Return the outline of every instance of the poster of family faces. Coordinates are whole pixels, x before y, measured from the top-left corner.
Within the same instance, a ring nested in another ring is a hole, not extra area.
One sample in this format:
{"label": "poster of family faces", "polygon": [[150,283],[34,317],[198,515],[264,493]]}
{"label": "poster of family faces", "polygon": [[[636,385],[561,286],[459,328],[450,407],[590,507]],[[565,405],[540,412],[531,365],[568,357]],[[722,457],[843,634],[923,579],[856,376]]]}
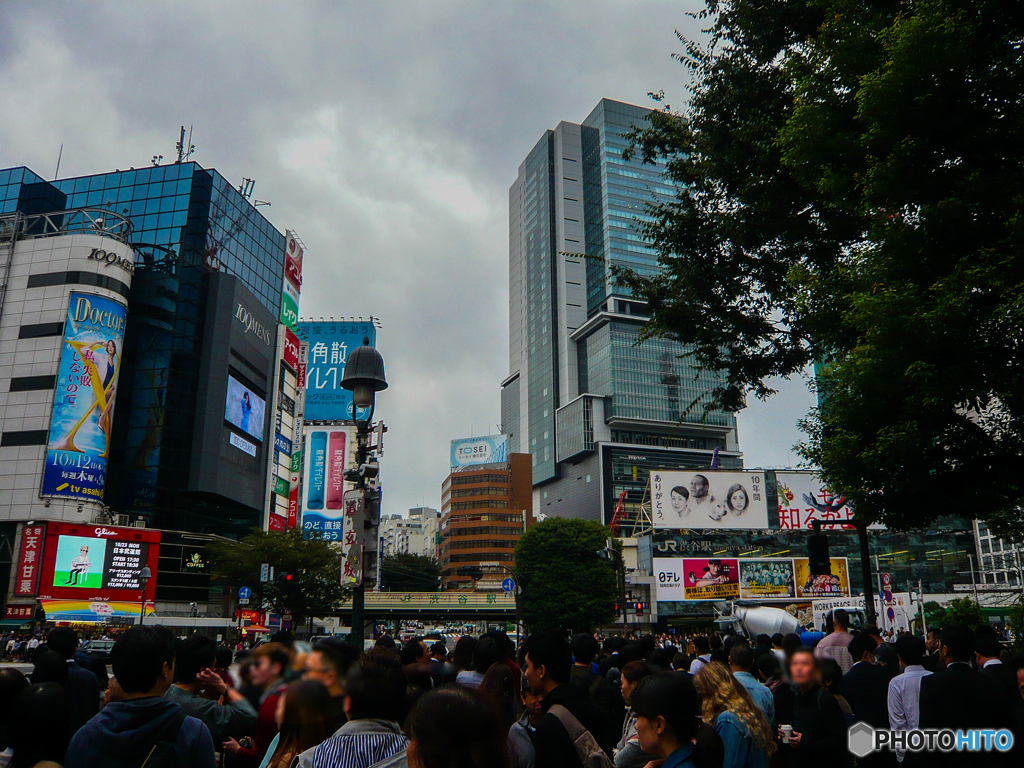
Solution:
{"label": "poster of family faces", "polygon": [[764,472],[754,472],[705,470],[685,471],[653,471],[650,476],[650,489],[652,524],[655,529],[769,529],[768,511]]}

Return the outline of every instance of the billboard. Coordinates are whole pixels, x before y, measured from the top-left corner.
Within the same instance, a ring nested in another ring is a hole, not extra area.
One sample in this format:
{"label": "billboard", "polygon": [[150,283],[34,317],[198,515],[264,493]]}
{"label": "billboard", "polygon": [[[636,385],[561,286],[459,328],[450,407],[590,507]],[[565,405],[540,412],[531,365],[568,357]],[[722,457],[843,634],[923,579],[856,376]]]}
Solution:
{"label": "billboard", "polygon": [[293,231],[288,230],[286,234],[285,275],[295,288],[300,288],[302,281],[301,275],[304,252]]}
{"label": "billboard", "polygon": [[25,525],[22,532],[22,538],[15,582],[14,594],[18,596],[32,596],[36,595],[43,555],[43,545],[45,534],[44,525]]}
{"label": "billboard", "polygon": [[324,538],[340,540],[342,536],[344,511],[345,471],[354,465],[355,449],[355,429],[343,427],[307,427],[304,441],[305,445],[303,454],[305,458],[302,505],[303,511],[303,530],[320,532]]}
{"label": "billboard", "polygon": [[358,415],[353,415],[352,393],[342,388],[341,384],[348,356],[352,350],[362,345],[364,336],[368,338],[371,346],[376,345],[376,329],[371,321],[305,321],[298,323],[297,336],[309,346],[305,377],[305,394],[304,419],[308,421],[341,421],[357,419],[362,420],[369,419],[369,409],[359,409]]}
{"label": "billboard", "polygon": [[147,599],[152,601],[155,590],[159,552],[160,532],[153,530],[50,522],[47,526],[39,592],[40,598],[78,604],[74,608],[65,606],[66,612],[75,614],[79,620],[89,620],[84,615],[90,612],[102,617],[108,609],[97,609],[96,604],[124,602],[134,603],[138,612],[141,586],[140,574],[143,567],[148,566],[153,574],[146,586]]}
{"label": "billboard", "polygon": [[802,598],[817,598],[850,597],[849,575],[847,558],[830,558],[830,574],[826,575],[811,576],[809,569],[809,560],[805,558],[794,558],[794,563],[797,597]]}
{"label": "billboard", "polygon": [[[853,517],[854,511],[852,505],[848,504],[845,495],[832,493],[813,472],[784,472],[780,471],[776,473],[779,510],[779,528],[784,529],[811,529],[815,520],[821,521],[823,529],[853,529],[846,523]],[[872,524],[869,528],[877,530],[885,530],[882,524]]]}
{"label": "billboard", "polygon": [[650,489],[652,524],[655,529],[769,529],[764,472],[721,471],[717,470],[691,470],[663,471],[659,470],[650,472]]}
{"label": "billboard", "polygon": [[653,558],[654,578],[657,584],[657,602],[665,602],[687,600],[725,600],[736,599],[740,597],[738,560],[735,558]]}
{"label": "billboard", "polygon": [[740,599],[761,599],[768,598],[775,599],[796,597],[794,566],[792,559],[739,559]]}
{"label": "billboard", "polygon": [[496,435],[492,436],[468,438],[451,441],[450,464],[451,468],[497,463],[504,463],[508,461],[508,450],[507,435]]}
{"label": "billboard", "polygon": [[255,439],[262,441],[263,437],[263,427],[265,412],[265,401],[252,390],[244,385],[229,374],[227,382],[227,390],[224,416],[225,420],[237,427]]}
{"label": "billboard", "polygon": [[122,304],[100,296],[71,292],[67,314],[49,432],[47,451],[40,495],[101,501],[104,493],[112,419],[122,352],[127,310]]}

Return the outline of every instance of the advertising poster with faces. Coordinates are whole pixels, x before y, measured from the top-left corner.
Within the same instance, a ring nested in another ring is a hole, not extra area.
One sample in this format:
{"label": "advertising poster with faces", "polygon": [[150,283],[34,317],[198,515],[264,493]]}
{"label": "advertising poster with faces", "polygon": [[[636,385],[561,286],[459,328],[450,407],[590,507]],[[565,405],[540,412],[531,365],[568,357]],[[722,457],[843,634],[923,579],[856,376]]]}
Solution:
{"label": "advertising poster with faces", "polygon": [[652,471],[650,477],[651,512],[653,527],[657,529],[769,529],[764,472],[743,472],[712,470],[693,471]]}

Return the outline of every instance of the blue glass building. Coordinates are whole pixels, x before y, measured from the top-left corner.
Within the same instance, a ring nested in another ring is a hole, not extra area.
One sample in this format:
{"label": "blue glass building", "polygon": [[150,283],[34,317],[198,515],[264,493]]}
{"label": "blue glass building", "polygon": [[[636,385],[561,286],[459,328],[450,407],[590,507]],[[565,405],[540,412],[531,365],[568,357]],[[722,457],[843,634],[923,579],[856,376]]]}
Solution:
{"label": "blue glass building", "polygon": [[612,281],[612,264],[649,275],[659,269],[657,255],[638,232],[638,224],[648,220],[647,204],[674,196],[675,190],[662,178],[663,167],[622,158],[629,130],[643,126],[649,110],[604,98],[581,124],[562,122],[544,134],[520,166],[509,195],[510,371],[502,386],[502,422],[513,452],[532,453],[535,512],[608,521],[623,491],[627,513],[638,511],[650,468],[708,466],[714,449],[719,448],[723,468],[742,468],[734,414],[692,408],[716,383],[711,375],[693,368],[683,357],[687,349],[666,339],[636,343],[646,316],[646,306]]}
{"label": "blue glass building", "polygon": [[[192,161],[49,181],[24,167],[0,170],[0,213],[41,213],[86,207],[105,208],[131,218],[137,265],[128,298],[129,316],[111,439],[111,455],[104,502],[114,514],[123,513],[163,529],[237,535],[263,523],[262,501],[253,505],[256,491],[235,498],[207,490],[197,481],[196,452],[213,411],[225,405],[205,402],[212,350],[221,355],[251,380],[254,391],[270,391],[274,377],[257,370],[225,343],[217,347],[214,336],[224,336],[222,326],[212,327],[215,304],[228,306],[237,296],[275,328],[280,312],[286,238],[223,176]],[[231,457],[252,479],[253,490],[266,480],[265,442],[258,457]],[[272,352],[267,352],[268,371],[278,364]]]}

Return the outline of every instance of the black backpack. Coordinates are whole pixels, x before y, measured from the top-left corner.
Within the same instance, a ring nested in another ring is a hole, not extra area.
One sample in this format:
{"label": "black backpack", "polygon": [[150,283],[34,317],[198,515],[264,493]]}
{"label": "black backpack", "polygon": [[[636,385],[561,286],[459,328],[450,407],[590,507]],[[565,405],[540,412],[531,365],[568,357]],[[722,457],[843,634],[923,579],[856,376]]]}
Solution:
{"label": "black backpack", "polygon": [[183,712],[179,712],[165,727],[141,764],[139,768],[177,768],[178,764],[174,751],[180,731],[186,716]]}

